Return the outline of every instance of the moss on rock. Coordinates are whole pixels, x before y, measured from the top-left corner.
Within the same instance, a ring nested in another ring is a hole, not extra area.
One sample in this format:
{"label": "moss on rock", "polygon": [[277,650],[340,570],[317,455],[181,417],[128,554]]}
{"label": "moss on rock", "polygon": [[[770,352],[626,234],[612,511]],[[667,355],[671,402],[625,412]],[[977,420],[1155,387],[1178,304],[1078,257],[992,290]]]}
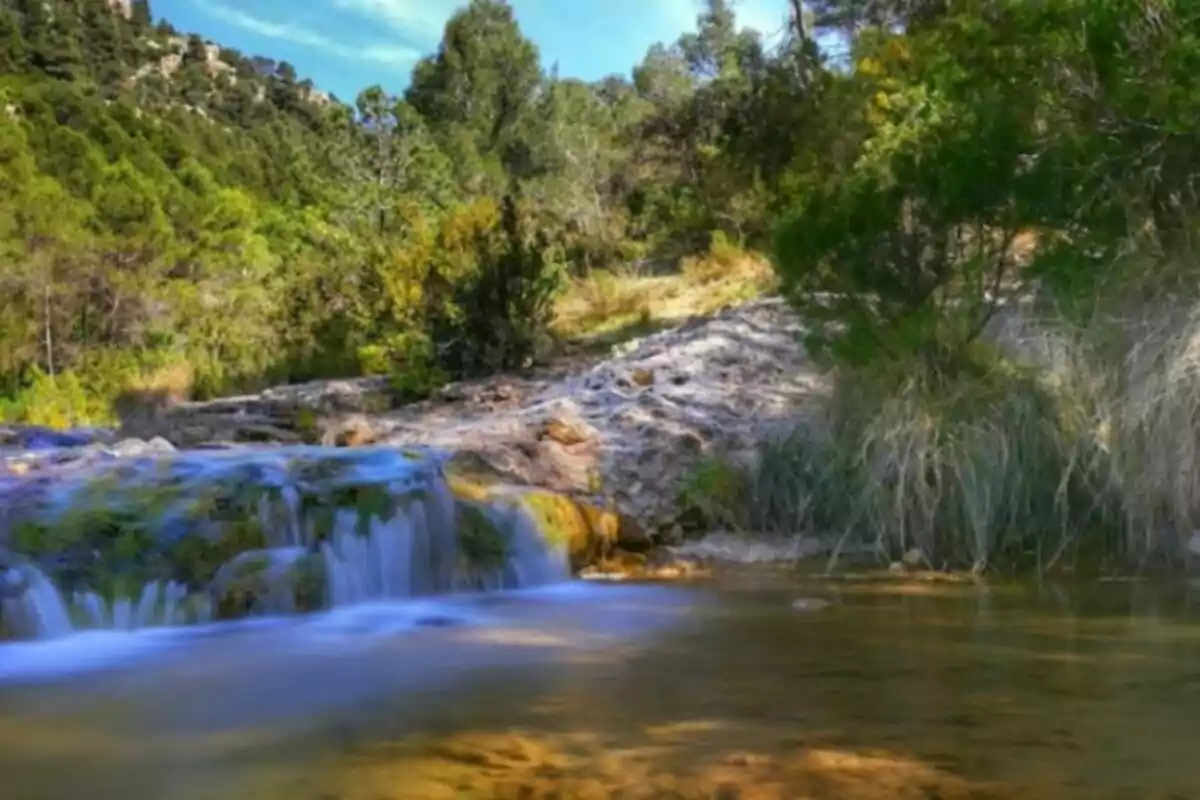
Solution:
{"label": "moss on rock", "polygon": [[599,562],[613,549],[627,522],[615,512],[558,492],[494,482],[482,475],[457,473],[449,475],[446,479],[452,493],[458,500],[486,505],[501,500],[518,500],[545,539],[568,550],[572,568],[576,571]]}
{"label": "moss on rock", "polygon": [[238,555],[219,570],[210,589],[214,612],[218,619],[235,619],[255,614],[270,613],[309,612],[322,608],[325,603],[325,574],[319,555],[296,548],[283,548],[274,550],[249,551]]}
{"label": "moss on rock", "polygon": [[520,499],[538,529],[547,540],[567,549],[573,570],[578,570],[601,559],[614,542],[619,525],[615,514],[577,501],[565,495],[539,490],[532,490],[520,493]]}
{"label": "moss on rock", "polygon": [[474,571],[484,571],[502,568],[510,556],[512,531],[499,524],[495,517],[484,504],[469,500],[458,499],[455,503],[457,536],[459,552],[467,568]]}

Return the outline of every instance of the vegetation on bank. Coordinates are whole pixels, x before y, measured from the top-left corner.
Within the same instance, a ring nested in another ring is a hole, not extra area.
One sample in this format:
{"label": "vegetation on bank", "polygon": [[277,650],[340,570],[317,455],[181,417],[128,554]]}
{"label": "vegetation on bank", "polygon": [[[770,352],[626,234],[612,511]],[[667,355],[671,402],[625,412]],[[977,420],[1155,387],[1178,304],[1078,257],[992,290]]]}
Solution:
{"label": "vegetation on bank", "polygon": [[[873,3],[865,16],[848,20],[852,66],[824,107],[859,134],[852,146],[824,154],[775,230],[776,263],[786,292],[811,326],[810,349],[834,369],[833,395],[791,439],[768,447],[752,470],[707,463],[684,491],[710,506],[699,511],[743,529],[816,530],[875,543],[892,558],[917,547],[935,566],[1063,569],[1183,566],[1200,513],[1197,340],[1197,235],[1200,207],[1200,90],[1191,75],[1200,62],[1200,8],[1190,4],[1061,0],[1037,3]],[[864,8],[833,2],[815,4],[825,10]]]}
{"label": "vegetation on bank", "polygon": [[525,366],[555,337],[620,336],[777,287],[810,324],[809,349],[831,369],[835,389],[791,439],[769,445],[753,468],[706,462],[682,491],[700,524],[759,530],[836,532],[876,542],[894,556],[917,546],[936,566],[1180,565],[1200,513],[1200,433],[1196,410],[1197,221],[1200,217],[1200,6],[1167,0],[813,1],[772,44],[739,26],[728,1],[710,0],[694,32],[651,50],[631,74],[590,84],[546,72],[503,1],[473,0],[447,23],[442,48],[419,64],[402,99],[370,88],[351,107],[323,98],[288,65],[244,56],[153,25],[143,2],[125,19],[99,0],[22,0],[0,0],[0,256],[14,267],[0,275],[0,415],[56,424],[104,417],[123,392],[203,397],[271,382],[368,373],[393,375],[400,398],[419,396],[442,380]]}

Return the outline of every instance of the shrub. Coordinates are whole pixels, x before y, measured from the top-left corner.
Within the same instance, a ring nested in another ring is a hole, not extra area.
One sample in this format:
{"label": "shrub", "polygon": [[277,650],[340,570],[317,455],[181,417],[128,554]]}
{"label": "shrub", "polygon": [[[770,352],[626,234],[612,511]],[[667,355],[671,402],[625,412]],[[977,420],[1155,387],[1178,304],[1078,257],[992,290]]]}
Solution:
{"label": "shrub", "polygon": [[976,569],[1033,567],[1037,569],[1180,565],[1200,512],[1200,308],[1170,312],[1161,308],[1140,318],[1095,320],[1085,328],[1058,321],[1011,320],[986,343],[976,343],[966,367],[950,377],[914,362],[838,368],[834,392],[793,435],[765,446],[738,513],[752,530],[835,533],[845,542],[866,542],[893,559],[916,547],[934,564]]}

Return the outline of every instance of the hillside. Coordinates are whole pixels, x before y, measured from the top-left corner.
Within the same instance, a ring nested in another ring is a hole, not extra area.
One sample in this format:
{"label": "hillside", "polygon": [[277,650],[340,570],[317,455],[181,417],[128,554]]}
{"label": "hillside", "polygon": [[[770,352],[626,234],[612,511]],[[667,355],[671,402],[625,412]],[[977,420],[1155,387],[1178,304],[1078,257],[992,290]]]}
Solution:
{"label": "hillside", "polygon": [[[1183,564],[1200,512],[1196,305],[1200,143],[1200,12],[1195,4],[1068,0],[900,0],[796,2],[789,30],[773,45],[740,25],[730,0],[707,0],[693,30],[650,49],[627,77],[584,83],[547,66],[503,0],[472,0],[446,21],[440,46],[417,64],[402,98],[368,86],[350,107],[323,97],[288,65],[234,53],[152,22],[144,2],[4,0],[0,4],[0,416],[63,426],[146,412],[318,379],[370,377],[400,409],[452,382],[523,373],[564,349],[580,353],[750,297],[771,279],[802,320],[808,355],[836,368],[821,423],[764,452],[761,482],[786,501],[739,510],[742,526],[774,514],[777,528],[845,531],[900,556],[913,546],[955,565],[1062,565],[1067,558]],[[1030,313],[995,335],[1004,301],[1020,297]],[[732,494],[750,478],[716,468],[709,477]],[[831,56],[815,44],[833,36],[846,46]]]}
{"label": "hillside", "polygon": [[147,0],[0,0],[0,258],[12,265],[0,277],[0,417],[56,425],[111,420],[113,399],[127,392],[159,391],[180,399],[209,397],[278,383],[334,376],[392,375],[402,393],[418,398],[445,380],[519,367],[544,351],[556,302],[568,279],[615,265],[671,266],[724,231],[735,249],[765,233],[765,183],[752,160],[777,159],[789,144],[741,125],[753,105],[787,103],[787,93],[763,94],[791,61],[790,45],[768,57],[754,33],[740,30],[723,2],[701,17],[701,33],[652,49],[633,77],[588,84],[546,71],[504,1],[476,0],[449,20],[442,48],[419,63],[403,99],[366,87],[351,107],[322,93],[287,63],[242,54],[153,21]]}

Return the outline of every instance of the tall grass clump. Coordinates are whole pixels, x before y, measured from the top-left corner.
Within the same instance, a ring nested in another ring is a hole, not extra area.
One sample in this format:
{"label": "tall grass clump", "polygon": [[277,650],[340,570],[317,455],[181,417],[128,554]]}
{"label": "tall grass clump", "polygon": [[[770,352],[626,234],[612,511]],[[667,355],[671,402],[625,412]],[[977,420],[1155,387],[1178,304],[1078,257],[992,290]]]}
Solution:
{"label": "tall grass clump", "polygon": [[1133,317],[1097,319],[1084,326],[1058,319],[1038,320],[1014,316],[972,347],[969,359],[953,375],[931,370],[917,360],[837,368],[832,392],[788,438],[768,443],[746,481],[745,525],[754,531],[834,534],[839,546],[867,544],[892,559],[917,549],[931,566],[974,569],[1078,569],[1171,568],[1186,561],[1194,530],[1200,526],[1200,308],[1172,311],[1160,308]]}
{"label": "tall grass clump", "polygon": [[841,371],[823,414],[787,441],[772,446],[759,464],[755,482],[760,498],[755,505],[772,516],[784,513],[785,523],[839,534],[843,542],[853,539],[895,556],[917,548],[931,563],[983,569],[996,564],[1047,564],[1083,529],[1105,530],[1105,504],[1091,491],[1100,474],[1084,405],[1062,401],[1054,388],[1028,368],[990,353],[952,379],[926,371],[918,364],[897,364],[886,370],[860,368]]}

